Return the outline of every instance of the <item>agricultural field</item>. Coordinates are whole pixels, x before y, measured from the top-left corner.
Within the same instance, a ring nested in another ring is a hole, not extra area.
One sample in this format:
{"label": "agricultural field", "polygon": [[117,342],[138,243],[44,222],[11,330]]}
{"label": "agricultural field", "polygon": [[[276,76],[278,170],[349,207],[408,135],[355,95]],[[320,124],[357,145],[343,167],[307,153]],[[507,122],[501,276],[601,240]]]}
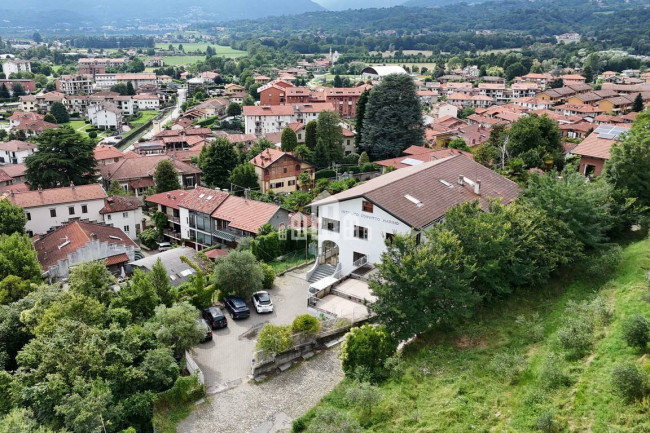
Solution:
{"label": "agricultural field", "polygon": [[187,56],[164,56],[163,59],[165,66],[176,66],[191,65],[201,60],[205,60],[205,56]]}
{"label": "agricultural field", "polygon": [[[622,328],[626,319],[637,313],[650,317],[650,291],[645,275],[650,267],[650,239],[629,243],[622,251],[622,260],[611,275],[605,277],[597,264],[588,265],[556,277],[554,282],[535,291],[526,290],[505,302],[500,301],[453,330],[437,330],[421,337],[405,349],[401,363],[392,369],[392,377],[378,387],[371,402],[350,404],[348,391],[358,385],[346,379],[313,409],[294,423],[294,432],[302,431],[312,423],[316,414],[333,410],[359,422],[365,432],[535,432],[583,431],[588,432],[635,432],[650,431],[649,400],[628,401],[615,392],[614,366],[625,364],[636,365],[646,376],[650,371],[647,349],[632,348],[624,342]],[[586,331],[579,331],[583,322],[588,323]],[[578,357],[571,351],[583,349]],[[629,383],[619,379],[619,385]]]}
{"label": "agricultural field", "polygon": [[[246,55],[246,51],[235,50],[228,46],[222,46],[209,43],[182,43],[183,47],[185,53],[191,53],[195,52],[199,49],[203,54],[210,45],[216,52],[216,56],[223,56],[227,57],[234,58],[240,57]],[[155,46],[156,49],[161,49],[165,50],[169,48],[170,43],[157,43]],[[173,43],[172,46],[177,50],[179,43]]]}

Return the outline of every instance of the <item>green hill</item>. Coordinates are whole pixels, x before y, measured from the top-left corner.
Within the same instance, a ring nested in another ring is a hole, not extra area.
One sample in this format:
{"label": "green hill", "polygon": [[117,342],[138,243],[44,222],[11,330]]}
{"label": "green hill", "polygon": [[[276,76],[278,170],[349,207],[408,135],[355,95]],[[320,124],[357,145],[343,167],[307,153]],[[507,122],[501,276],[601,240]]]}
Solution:
{"label": "green hill", "polygon": [[[401,367],[395,369],[396,376],[379,386],[380,401],[365,411],[345,398],[355,383],[346,380],[294,425],[310,426],[317,414],[336,410],[358,420],[365,431],[376,432],[513,432],[546,431],[641,432],[650,431],[649,403],[627,403],[614,392],[611,380],[612,367],[627,362],[635,363],[649,374],[650,364],[643,352],[626,345],[622,338],[621,323],[628,316],[638,312],[650,319],[650,292],[644,276],[650,267],[650,240],[646,239],[631,244],[624,248],[621,262],[611,277],[598,280],[588,277],[603,274],[596,268],[572,279],[567,275],[532,295],[530,291],[490,307],[453,331],[437,331],[408,346],[404,353]],[[583,356],[571,361],[558,341],[558,336],[571,318],[587,316],[594,318],[593,344]]]}

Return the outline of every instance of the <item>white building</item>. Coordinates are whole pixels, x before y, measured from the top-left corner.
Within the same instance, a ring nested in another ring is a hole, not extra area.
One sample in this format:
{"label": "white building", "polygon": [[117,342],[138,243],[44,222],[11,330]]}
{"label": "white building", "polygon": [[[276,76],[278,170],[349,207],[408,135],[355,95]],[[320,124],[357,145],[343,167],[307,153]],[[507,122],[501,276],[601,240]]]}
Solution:
{"label": "white building", "polygon": [[34,153],[36,149],[36,145],[34,144],[17,140],[12,140],[8,142],[0,142],[0,164],[22,164],[25,162],[25,158]]}
{"label": "white building", "polygon": [[93,105],[88,107],[88,117],[92,125],[98,128],[105,129],[112,129],[121,130],[122,122],[122,111],[115,104],[107,102]]}
{"label": "white building", "polygon": [[319,114],[324,111],[335,111],[334,106],[330,103],[310,103],[306,104],[281,105],[267,106],[243,106],[243,114],[245,121],[245,133],[260,135],[281,132],[287,126],[292,123],[298,123],[307,124],[309,121],[317,119]]}
{"label": "white building", "polygon": [[142,225],[143,215],[142,211],[143,203],[139,198],[132,196],[110,196],[105,199],[105,206],[100,210],[104,223],[107,225],[121,229],[125,233],[132,239],[136,240],[138,235],[142,230]]}
{"label": "white building", "polygon": [[340,193],[312,203],[312,211],[316,213],[318,220],[319,257],[310,273],[310,278],[319,265],[327,263],[336,267],[334,277],[347,276],[361,266],[380,262],[382,253],[386,251],[386,245],[396,234],[419,236],[421,232],[442,220],[448,210],[463,202],[478,200],[486,210],[489,198],[500,198],[507,204],[516,198],[519,192],[517,184],[463,155],[457,155],[430,162],[419,162],[413,166],[397,170]]}
{"label": "white building", "polygon": [[98,88],[103,89],[108,89],[113,86],[120,83],[126,84],[130,81],[134,88],[137,89],[141,86],[149,84],[158,86],[157,76],[153,73],[103,73],[95,75],[95,83]]}
{"label": "white building", "polygon": [[136,105],[139,110],[155,110],[159,109],[160,105],[160,101],[157,95],[153,94],[142,94],[133,96],[133,101]]}
{"label": "white building", "polygon": [[406,70],[400,66],[393,65],[389,66],[369,66],[363,69],[361,73],[362,79],[380,80],[391,74],[407,74]]}
{"label": "white building", "polygon": [[5,74],[6,78],[9,78],[11,74],[23,72],[31,72],[31,66],[30,62],[26,60],[16,59],[8,60],[2,64],[3,73]]}
{"label": "white building", "polygon": [[92,221],[103,221],[99,211],[104,207],[105,192],[101,185],[96,184],[65,187],[49,189],[40,189],[26,192],[12,193],[6,197],[14,204],[22,208],[26,214],[27,220],[25,229],[30,235],[37,234],[42,234],[73,219],[77,218]]}

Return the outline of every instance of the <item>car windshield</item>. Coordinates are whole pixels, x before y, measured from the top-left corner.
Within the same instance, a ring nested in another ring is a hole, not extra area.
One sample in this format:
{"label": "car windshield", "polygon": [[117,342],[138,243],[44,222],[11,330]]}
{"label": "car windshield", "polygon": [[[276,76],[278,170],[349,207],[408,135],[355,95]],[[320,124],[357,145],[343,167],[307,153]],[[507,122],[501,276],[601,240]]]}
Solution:
{"label": "car windshield", "polygon": [[211,308],[209,311],[213,317],[218,318],[223,317],[223,314],[220,309],[216,308]]}
{"label": "car windshield", "polygon": [[245,307],[245,303],[242,299],[238,298],[231,298],[231,302],[234,307],[238,308]]}
{"label": "car windshield", "polygon": [[270,304],[271,302],[269,295],[266,293],[258,293],[257,296],[258,302],[261,304]]}

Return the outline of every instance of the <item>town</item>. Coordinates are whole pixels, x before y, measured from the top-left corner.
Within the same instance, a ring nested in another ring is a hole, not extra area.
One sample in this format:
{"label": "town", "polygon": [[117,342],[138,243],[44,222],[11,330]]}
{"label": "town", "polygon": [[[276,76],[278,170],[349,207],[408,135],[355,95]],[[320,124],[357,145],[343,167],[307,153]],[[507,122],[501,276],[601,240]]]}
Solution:
{"label": "town", "polygon": [[[11,12],[0,28],[0,358],[0,432],[193,432],[202,429],[239,432],[580,431],[650,428],[644,414],[649,393],[650,291],[648,223],[650,200],[650,47],[641,36],[611,36],[649,14],[642,1],[618,2],[597,6],[587,1],[491,2],[468,5],[425,4],[339,6],[335,0],[307,1],[246,17],[234,5],[229,18],[202,16],[198,4],[183,17],[139,18],[135,9],[108,24],[86,17],[77,31],[56,15],[41,17],[50,6],[32,6],[33,22]],[[558,26],[546,5],[576,16]],[[512,10],[539,15],[515,25]],[[604,19],[598,7],[611,17],[611,29],[594,31]],[[460,21],[476,19],[470,31]]]}

